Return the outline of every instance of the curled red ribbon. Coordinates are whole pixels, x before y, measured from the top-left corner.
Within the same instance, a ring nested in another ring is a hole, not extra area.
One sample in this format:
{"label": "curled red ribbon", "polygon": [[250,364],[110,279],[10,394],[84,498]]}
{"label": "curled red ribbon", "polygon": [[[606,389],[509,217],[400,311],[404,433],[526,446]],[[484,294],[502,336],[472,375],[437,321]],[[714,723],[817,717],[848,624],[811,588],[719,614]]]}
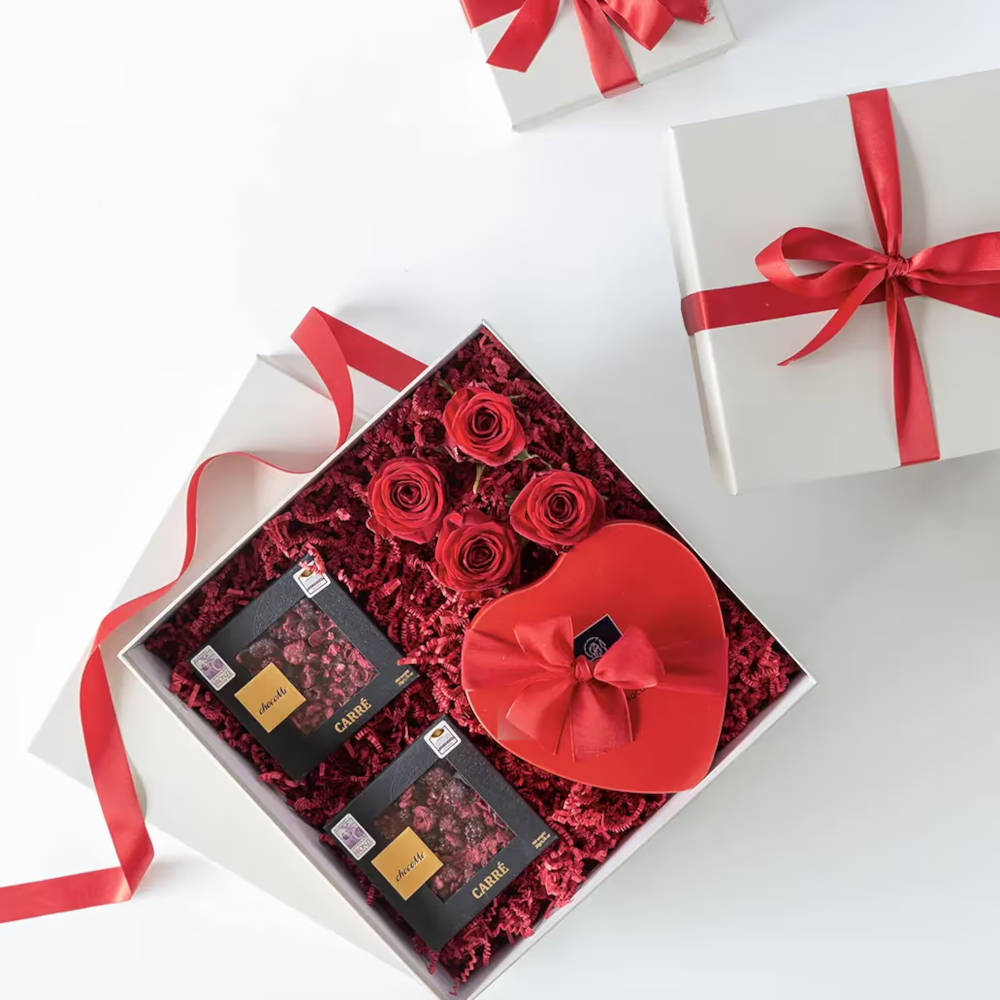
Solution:
{"label": "curled red ribbon", "polygon": [[[709,18],[708,0],[573,0],[595,79],[603,96],[610,96],[640,86],[634,69],[616,31],[616,26],[646,49],[654,49],[678,18],[704,24]],[[517,14],[489,57],[488,62],[494,66],[524,72],[530,67],[554,26],[562,0],[462,0],[471,26],[476,27],[516,10]]]}
{"label": "curled red ribbon", "polygon": [[[235,452],[209,457],[191,475],[186,494],[186,543],[180,570],[172,582],[113,609],[101,622],[82,671],[79,701],[81,723],[95,788],[119,862],[116,867],[0,888],[0,923],[130,900],[153,860],[153,851],[120,731],[99,644],[134,615],[166,594],[189,568],[195,552],[197,533],[197,502],[200,483],[207,467],[221,458],[238,455],[283,472],[295,473],[249,453]],[[355,401],[348,365],[399,391],[424,370],[424,364],[340,321],[312,308],[291,337],[318,371],[336,406],[340,420],[338,448],[349,437]]]}
{"label": "curled red ribbon", "polygon": [[[816,352],[837,336],[862,304],[885,301],[891,352],[896,428],[901,464],[908,465],[940,459],[935,419],[923,361],[906,299],[918,294],[1000,318],[1000,232],[968,236],[919,251],[909,258],[902,254],[903,219],[902,193],[896,137],[888,90],[883,89],[850,95],[852,118],[864,182],[882,249],[870,249],[838,235],[814,228],[793,228],[760,252],[755,262],[767,282],[693,293],[683,299],[682,310],[689,335],[712,328],[750,323],[832,309],[836,312],[811,341],[781,364],[786,365]],[[826,271],[797,276],[789,266],[790,259],[831,264]]]}
{"label": "curled red ribbon", "polygon": [[654,646],[642,628],[626,626],[621,637],[596,662],[575,654],[573,625],[570,616],[562,616],[515,627],[513,644],[509,639],[472,630],[467,633],[463,658],[463,683],[468,691],[496,688],[519,688],[506,713],[508,722],[554,754],[567,739],[574,760],[597,756],[629,744],[634,740],[633,719],[627,694],[665,685],[677,691],[708,691],[701,663],[718,648],[715,640],[678,641],[662,647]]}

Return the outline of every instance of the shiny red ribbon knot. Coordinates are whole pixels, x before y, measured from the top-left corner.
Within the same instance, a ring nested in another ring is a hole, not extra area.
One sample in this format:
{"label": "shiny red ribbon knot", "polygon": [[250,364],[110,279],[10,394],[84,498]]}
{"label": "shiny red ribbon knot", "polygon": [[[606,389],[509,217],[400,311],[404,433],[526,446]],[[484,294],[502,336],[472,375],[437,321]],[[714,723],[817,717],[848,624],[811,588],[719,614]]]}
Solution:
{"label": "shiny red ribbon knot", "polygon": [[[806,346],[780,364],[786,365],[814,353],[835,338],[863,304],[885,301],[891,350],[896,428],[901,464],[908,465],[941,458],[934,413],[922,357],[906,299],[917,294],[1000,318],[1000,232],[991,232],[961,238],[904,256],[901,248],[903,231],[902,192],[896,136],[888,91],[883,89],[851,95],[849,99],[863,178],[882,249],[871,249],[832,233],[812,228],[793,228],[763,250],[755,260],[767,282],[698,292],[684,298],[682,310],[689,335],[704,330],[830,310],[835,314]],[[795,275],[788,263],[793,260],[831,264],[827,270],[805,275]]]}
{"label": "shiny red ribbon knot", "polygon": [[[655,48],[678,18],[704,24],[709,18],[708,0],[573,0],[595,79],[603,96],[610,96],[639,86],[639,81],[615,28],[619,29],[648,50]],[[517,14],[488,58],[490,65],[522,72],[528,70],[551,32],[556,20],[562,0],[462,0],[471,27],[476,27],[516,10]]]}
{"label": "shiny red ribbon knot", "polygon": [[506,721],[554,754],[567,738],[574,760],[597,756],[627,745],[635,740],[634,721],[627,694],[664,686],[683,692],[705,690],[706,683],[701,665],[720,640],[678,641],[665,646],[654,646],[644,630],[631,625],[597,662],[575,654],[573,622],[569,616],[561,616],[515,627],[513,640],[469,630],[463,661],[463,681],[468,691],[496,688],[520,688],[506,712]]}

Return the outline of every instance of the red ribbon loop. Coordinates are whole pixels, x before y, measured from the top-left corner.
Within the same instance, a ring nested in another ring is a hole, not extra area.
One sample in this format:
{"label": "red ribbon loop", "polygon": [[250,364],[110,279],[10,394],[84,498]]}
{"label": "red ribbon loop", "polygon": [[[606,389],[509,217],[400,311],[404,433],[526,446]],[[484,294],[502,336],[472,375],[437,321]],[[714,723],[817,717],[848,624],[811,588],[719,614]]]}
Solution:
{"label": "red ribbon loop", "polygon": [[[639,82],[616,30],[616,26],[649,51],[657,46],[678,18],[704,24],[709,19],[708,0],[573,0],[594,76],[602,94],[608,96],[638,86]],[[561,0],[516,0],[508,9],[517,9],[517,14],[489,57],[488,62],[494,66],[524,72],[528,70],[551,32],[559,12]],[[464,0],[470,21],[474,26],[494,18],[486,16],[485,4],[496,17],[496,6],[491,0]]]}
{"label": "red ribbon loop", "polygon": [[[186,545],[180,569],[173,581],[113,609],[101,622],[82,673],[79,700],[81,722],[94,785],[119,862],[117,867],[0,888],[0,923],[129,900],[141,882],[153,859],[153,850],[127,758],[99,645],[134,615],[166,594],[189,568],[196,549],[198,489],[206,469],[219,459],[239,455],[283,472],[293,472],[252,454],[236,452],[213,456],[202,462],[190,477],[186,498]],[[292,336],[322,378],[336,406],[340,422],[338,447],[349,437],[355,401],[348,365],[399,391],[420,374],[425,365],[321,311],[311,309]]]}
{"label": "red ribbon loop", "polygon": [[[850,95],[852,118],[863,178],[882,249],[871,249],[832,233],[812,228],[793,228],[760,252],[755,261],[768,286],[747,285],[687,295],[682,305],[688,332],[831,309],[836,312],[809,343],[780,364],[787,365],[821,349],[838,335],[863,304],[885,301],[892,361],[896,429],[901,463],[907,465],[940,459],[936,424],[923,361],[906,299],[918,294],[994,316],[1000,316],[1000,233],[994,232],[965,237],[920,251],[908,259],[901,251],[903,236],[902,190],[896,137],[888,90],[884,89]],[[789,267],[792,260],[830,265],[822,272],[798,275]],[[775,297],[773,288],[787,294]]]}
{"label": "red ribbon loop", "polygon": [[574,654],[574,626],[568,615],[516,627],[513,644],[509,639],[471,630],[466,636],[466,652],[462,659],[466,689],[518,688],[506,714],[508,722],[555,754],[566,738],[574,760],[597,756],[634,742],[633,718],[627,694],[661,686],[686,693],[707,690],[702,663],[716,648],[713,640],[683,640],[655,647],[642,628],[627,626],[619,640],[596,662]]}

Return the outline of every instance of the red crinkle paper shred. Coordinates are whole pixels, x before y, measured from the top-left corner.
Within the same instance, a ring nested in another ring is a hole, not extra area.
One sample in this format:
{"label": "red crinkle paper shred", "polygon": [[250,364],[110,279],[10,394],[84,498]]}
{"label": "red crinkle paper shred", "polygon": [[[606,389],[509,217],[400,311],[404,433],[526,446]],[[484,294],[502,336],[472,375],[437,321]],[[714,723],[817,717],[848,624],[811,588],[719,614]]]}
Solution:
{"label": "red crinkle paper shred", "polygon": [[[603,790],[558,778],[514,757],[487,736],[471,710],[460,684],[460,655],[464,628],[491,595],[464,595],[446,591],[432,575],[433,546],[376,537],[367,527],[366,487],[375,472],[393,456],[419,456],[436,464],[446,476],[452,510],[477,509],[505,521],[509,504],[535,472],[549,468],[569,468],[589,478],[607,501],[608,518],[647,521],[671,531],[636,488],[508,351],[485,332],[473,339],[439,372],[389,412],[204,585],[147,641],[150,648],[174,665],[170,689],[215,727],[223,739],[253,763],[260,775],[306,821],[318,829],[381,772],[437,717],[448,712],[472,737],[478,748],[559,835],[561,840],[439,952],[432,954],[418,937],[412,941],[433,970],[440,965],[461,983],[501,948],[527,935],[552,908],[564,905],[629,832],[637,828],[662,806],[669,796],[629,794]],[[423,674],[330,759],[299,783],[290,779],[200,681],[187,659],[221,626],[299,558],[317,555]],[[755,617],[719,581],[715,581],[730,641],[729,696],[720,747],[731,741],[786,688],[799,668]],[[446,455],[440,415],[453,389],[475,382],[512,397],[527,434],[530,459],[484,470],[476,491],[477,464]],[[524,550],[522,584],[538,578],[551,567],[555,554],[529,543]],[[373,905],[381,905],[373,886],[351,866]],[[385,905],[386,919],[400,919]]]}

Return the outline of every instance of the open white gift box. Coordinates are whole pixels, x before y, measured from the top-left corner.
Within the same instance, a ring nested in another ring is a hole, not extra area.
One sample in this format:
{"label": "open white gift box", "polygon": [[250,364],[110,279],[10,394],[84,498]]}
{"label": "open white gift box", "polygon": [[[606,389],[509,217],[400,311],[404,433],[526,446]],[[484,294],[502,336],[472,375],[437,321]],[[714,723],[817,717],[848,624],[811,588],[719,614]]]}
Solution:
{"label": "open white gift box", "polygon": [[[581,33],[581,18],[593,4],[588,0],[579,18],[575,3],[561,2],[551,31],[528,69],[524,71],[492,66],[495,81],[514,128],[523,129],[538,125],[550,119],[600,101],[602,93],[590,63],[584,38]],[[656,47],[649,50],[615,26],[610,29],[618,38],[640,84],[645,84],[724,52],[733,45],[735,38],[722,0],[712,0],[710,18],[704,25],[678,18]],[[484,60],[488,59],[516,16],[515,3],[503,0],[462,0]],[[506,12],[485,21],[485,16],[506,8]],[[693,5],[688,3],[674,7],[678,12]]]}
{"label": "open white gift box", "polygon": [[[894,378],[886,306],[873,300],[861,305],[841,332],[816,352],[781,368],[778,364],[812,342],[834,311],[807,312],[807,297],[799,314],[759,319],[767,310],[746,307],[747,295],[763,279],[754,259],[782,234],[797,227],[814,227],[877,250],[882,248],[863,179],[851,102],[840,98],[672,128],[668,148],[666,178],[675,255],[710,450],[718,476],[732,493],[751,488],[895,468],[905,462],[894,409]],[[902,194],[902,242],[898,265],[918,268],[917,251],[1000,228],[996,183],[1000,149],[993,123],[1000,105],[1000,70],[888,89],[889,106],[895,123]],[[923,362],[941,459],[1000,448],[1000,395],[995,388],[1000,365],[1000,319],[922,294],[906,299]],[[877,131],[883,164],[891,132],[869,114],[867,132]],[[939,280],[965,294],[981,273],[957,281],[947,272]],[[773,285],[766,288],[772,304],[780,300]],[[721,302],[713,322],[700,320]],[[817,271],[816,265],[803,264],[796,274]],[[920,407],[904,404],[904,412],[914,416]],[[903,398],[900,384],[895,385],[897,406]],[[917,384],[904,373],[897,383]],[[755,300],[769,307],[766,295]]]}
{"label": "open white gift box", "polygon": [[[146,796],[149,820],[372,954],[420,979],[437,996],[475,997],[564,918],[814,685],[811,677],[800,669],[786,690],[719,754],[708,776],[697,787],[674,796],[620,845],[606,862],[593,872],[569,905],[557,910],[539,924],[535,933],[499,953],[455,993],[452,977],[442,969],[429,974],[425,960],[414,951],[407,933],[366,902],[364,892],[334,850],[320,842],[317,830],[297,816],[274,790],[260,781],[257,770],[204,720],[168,689],[172,666],[145,648],[142,641],[308,482],[336,462],[400,397],[394,397],[309,476],[287,477],[237,462],[206,487],[200,514],[200,547],[193,567],[163,604],[130,625],[133,634],[120,637],[120,665],[107,657],[125,742]],[[253,450],[300,466],[327,448],[337,417],[330,401],[263,359],[257,361],[205,451]],[[34,742],[35,752],[86,781],[86,764],[77,735],[74,677]],[[183,522],[178,500],[153,539],[125,590],[129,596],[166,577],[175,564]],[[366,380],[359,395],[369,413],[377,408],[370,401],[386,395]],[[455,351],[430,368],[402,395],[430,377]],[[242,830],[239,839],[230,837],[234,823]],[[214,802],[212,811],[197,808],[204,801]]]}

